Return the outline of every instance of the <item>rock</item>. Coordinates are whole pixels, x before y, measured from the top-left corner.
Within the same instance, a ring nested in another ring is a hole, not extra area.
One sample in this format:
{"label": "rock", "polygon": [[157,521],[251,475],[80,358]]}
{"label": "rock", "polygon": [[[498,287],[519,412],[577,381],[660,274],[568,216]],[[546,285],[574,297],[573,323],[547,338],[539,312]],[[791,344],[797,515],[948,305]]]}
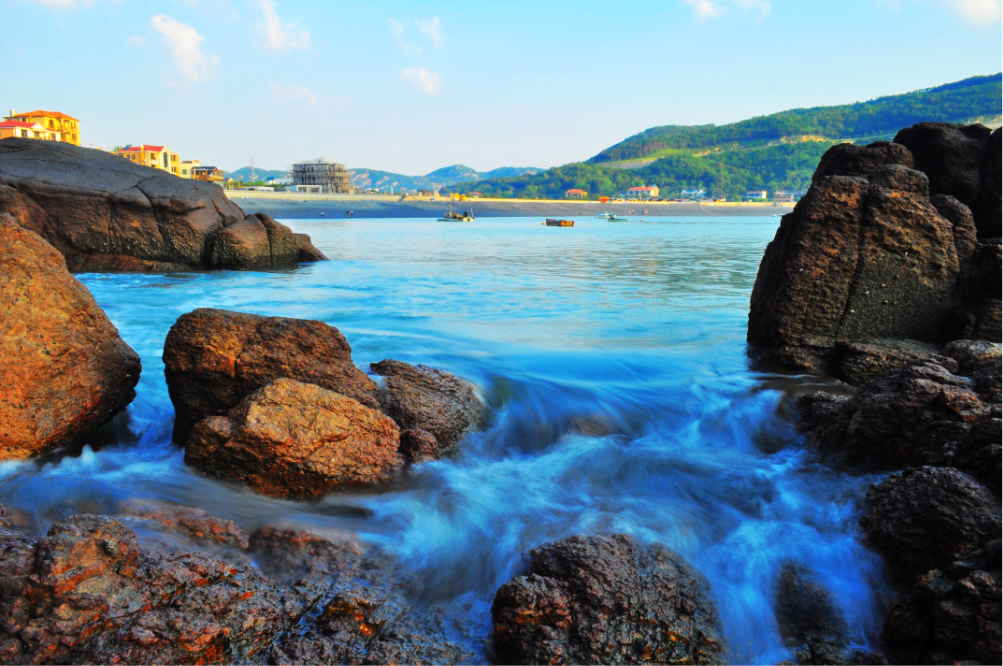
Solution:
{"label": "rock", "polygon": [[894,603],[889,612],[884,629],[884,641],[898,663],[917,663],[937,664],[962,663],[995,664],[1001,662],[1001,607],[1000,544],[998,540],[965,554],[965,561],[954,562],[944,573],[936,568],[921,576],[910,590]]}
{"label": "rock", "polygon": [[36,539],[0,531],[0,610],[4,619],[0,626],[0,659],[5,663],[225,663],[243,661],[268,648],[277,635],[296,622],[303,610],[257,573],[204,557],[189,555],[166,556],[140,549],[133,531],[105,516],[78,515],[53,525],[46,536]]}
{"label": "rock", "polygon": [[853,342],[836,342],[836,370],[839,378],[852,384],[859,384],[912,361],[936,355],[940,350],[937,345],[908,340],[889,338],[872,338]]}
{"label": "rock", "polygon": [[232,521],[216,517],[199,508],[149,500],[132,499],[119,506],[119,515],[143,519],[155,523],[162,529],[177,533],[191,540],[239,550],[246,550],[248,546],[248,535]]}
{"label": "rock", "polygon": [[893,475],[879,484],[872,485],[866,496],[866,511],[860,522],[869,545],[883,556],[893,577],[906,581],[931,570],[945,567],[954,560],[954,553],[961,549],[973,549],[1001,536],[1001,515],[999,501],[971,477],[952,468],[918,467]]}
{"label": "rock", "polygon": [[408,463],[421,463],[440,459],[442,455],[438,442],[434,436],[426,430],[416,429],[402,431],[400,437],[400,451]]}
{"label": "rock", "polygon": [[399,474],[404,463],[399,451],[399,432],[395,423],[380,413],[348,397],[320,387],[280,377],[254,392],[231,409],[227,416],[210,416],[199,422],[190,434],[185,451],[185,462],[214,477],[233,480],[264,494],[292,499],[309,499],[337,490],[385,483]]}
{"label": "rock", "polygon": [[813,392],[797,399],[797,410],[802,418],[801,426],[823,452],[840,456],[853,466],[874,470],[886,470],[918,465],[957,465],[955,458],[967,452],[969,434],[974,425],[1000,417],[999,395],[992,396],[991,381],[986,381],[981,395],[976,381],[956,374],[958,367],[954,360],[943,356],[933,356],[912,362],[866,383],[850,398],[832,398]]}
{"label": "rock", "polygon": [[924,122],[902,130],[895,137],[895,143],[903,145],[912,153],[916,169],[923,171],[929,177],[931,193],[951,195],[972,209],[979,237],[1001,237],[1000,201],[1001,197],[1000,168],[1000,146],[999,129],[995,133],[981,124],[964,125],[934,122]]}
{"label": "rock", "polygon": [[823,178],[831,176],[866,176],[882,166],[896,164],[915,169],[913,157],[908,149],[899,144],[885,141],[880,141],[865,145],[858,145],[847,143],[837,144],[825,152],[812,178],[812,185],[819,183]]}
{"label": "rock", "polygon": [[10,215],[0,214],[0,460],[29,458],[68,444],[105,424],[133,400],[141,369],[140,357],[125,342],[86,288],[68,272],[64,258],[37,234],[19,225]]}
{"label": "rock", "polygon": [[[222,268],[248,268],[281,265],[325,258],[304,238],[264,215],[247,216],[214,184],[179,178],[166,172],[139,165],[110,153],[60,143],[23,139],[5,139],[0,146],[0,210],[14,214],[24,226],[43,237],[65,256],[70,271],[165,271]],[[256,224],[264,226],[267,234],[252,237],[245,231]],[[239,235],[242,252],[223,249]],[[216,252],[216,241],[225,230],[225,238]]]}
{"label": "rock", "polygon": [[1003,360],[1003,345],[994,342],[970,340],[956,340],[945,345],[941,353],[945,356],[952,358],[958,363],[958,373],[967,376],[971,376],[977,371],[987,366],[999,366]]}
{"label": "rock", "polygon": [[496,663],[523,664],[575,663],[722,663],[725,657],[715,608],[707,595],[706,583],[675,553],[659,546],[637,546],[629,536],[617,535],[612,537],[576,536],[549,543],[532,550],[527,573],[500,586],[492,605],[494,657]]}
{"label": "rock", "polygon": [[370,407],[379,408],[378,387],[352,363],[350,345],[337,329],[317,321],[262,316],[221,310],[201,308],[180,317],[167,335],[163,357],[168,388],[175,409],[174,442],[184,444],[196,423],[208,416],[223,416],[246,396],[275,379],[285,377],[312,384],[340,393]]}
{"label": "rock", "polygon": [[438,443],[439,454],[453,447],[467,433],[477,426],[482,416],[483,408],[472,385],[447,372],[424,366],[415,366],[395,360],[384,360],[378,363],[371,364],[371,370],[384,378],[379,398],[383,411],[397,422],[402,430],[423,430],[432,435]]}

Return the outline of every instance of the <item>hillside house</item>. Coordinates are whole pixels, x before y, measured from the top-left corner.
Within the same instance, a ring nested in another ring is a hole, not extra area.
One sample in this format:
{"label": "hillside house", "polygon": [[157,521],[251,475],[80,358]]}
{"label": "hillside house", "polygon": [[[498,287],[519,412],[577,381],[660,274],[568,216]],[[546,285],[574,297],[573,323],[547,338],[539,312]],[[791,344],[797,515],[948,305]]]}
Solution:
{"label": "hillside house", "polygon": [[702,200],[707,198],[705,189],[702,188],[698,189],[681,189],[681,198],[685,199],[689,199]]}
{"label": "hillside house", "polygon": [[775,192],[774,199],[775,202],[796,202],[798,201],[807,194],[807,190],[780,190]]}
{"label": "hillside house", "polygon": [[0,123],[0,139],[7,138],[27,138],[43,140],[62,141],[61,132],[48,130],[39,123],[34,123],[12,120],[6,120]]}
{"label": "hillside house", "polygon": [[37,110],[25,113],[17,113],[12,109],[4,120],[26,123],[30,125],[39,124],[47,133],[58,135],[58,139],[46,136],[23,137],[26,138],[39,138],[66,142],[80,147],[79,120],[60,112]]}
{"label": "hillside house", "polygon": [[588,195],[587,191],[580,189],[570,189],[565,192],[565,198],[567,199],[580,200],[585,199]]}
{"label": "hillside house", "polygon": [[627,197],[633,199],[651,199],[659,197],[659,188],[656,186],[645,186],[643,187],[633,187],[628,189],[627,193]]}
{"label": "hillside house", "polygon": [[137,164],[166,171],[175,175],[179,175],[180,167],[179,154],[171,151],[164,145],[154,145],[142,144],[137,146],[129,145],[122,148],[117,148],[112,152]]}
{"label": "hillside house", "polygon": [[768,192],[764,190],[762,191],[747,191],[744,196],[744,200],[749,201],[765,201],[768,197]]}

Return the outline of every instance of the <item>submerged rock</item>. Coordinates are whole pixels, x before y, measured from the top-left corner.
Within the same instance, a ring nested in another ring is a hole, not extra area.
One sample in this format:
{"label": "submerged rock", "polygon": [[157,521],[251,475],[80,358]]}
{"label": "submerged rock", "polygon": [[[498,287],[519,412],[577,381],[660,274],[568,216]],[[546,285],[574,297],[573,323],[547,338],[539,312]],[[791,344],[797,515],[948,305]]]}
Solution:
{"label": "submerged rock", "polygon": [[[865,383],[850,397],[837,397],[821,392],[810,393],[797,399],[797,408],[802,418],[802,427],[823,452],[837,455],[853,466],[879,470],[895,469],[912,465],[954,465],[974,473],[988,483],[994,467],[985,458],[994,456],[992,443],[994,436],[997,444],[1003,435],[999,428],[1000,400],[998,389],[1000,369],[995,362],[973,372],[973,378],[956,375],[960,368],[954,359],[939,355],[914,361]],[[950,352],[962,355],[961,346],[954,346]]]}
{"label": "submerged rock", "polygon": [[953,561],[957,552],[974,549],[1001,537],[1001,514],[999,501],[971,477],[952,468],[921,467],[904,470],[869,488],[866,499],[866,512],[860,521],[869,545],[884,557],[893,578],[908,581],[933,569],[943,569]]}
{"label": "submerged rock", "polygon": [[67,444],[105,424],[133,400],[141,369],[140,357],[125,342],[85,286],[68,272],[64,258],[39,235],[20,226],[12,216],[0,213],[0,460],[29,458]]}
{"label": "submerged rock", "polygon": [[113,154],[62,143],[8,138],[0,146],[0,210],[16,215],[24,226],[42,236],[64,255],[71,271],[160,271],[223,268],[258,268],[324,259],[304,235],[292,231],[263,214],[248,216],[214,184],[179,178],[166,172],[134,163]]}
{"label": "submerged rock", "polygon": [[297,621],[303,609],[254,571],[196,555],[164,555],[139,548],[134,532],[105,516],[78,515],[53,525],[46,536],[37,539],[0,529],[0,663],[226,663],[245,660],[268,648],[276,636]]}
{"label": "submerged rock", "polygon": [[[840,367],[839,346],[877,338],[898,338],[939,345],[961,337],[998,341],[1000,334],[999,225],[1000,193],[999,176],[991,186],[985,179],[993,169],[985,156],[992,152],[987,128],[924,123],[898,133],[905,146],[881,142],[867,146],[836,145],[822,157],[809,192],[783,220],[761,263],[751,300],[748,339],[764,356],[785,365],[860,381],[864,379],[852,362],[861,356],[851,353],[849,366]],[[878,370],[894,367],[902,353],[883,360],[878,352]],[[992,225],[984,211],[996,206]]]}
{"label": "submerged rock", "polygon": [[248,395],[277,378],[284,377],[311,384],[342,394],[370,407],[379,408],[378,387],[352,363],[350,345],[337,329],[318,321],[262,316],[215,309],[201,308],[181,316],[171,328],[166,340],[163,357],[168,388],[175,409],[174,442],[184,444],[196,423],[209,416],[222,416]]}
{"label": "submerged rock", "polygon": [[395,360],[385,360],[371,364],[371,371],[384,377],[380,398],[382,409],[406,431],[425,431],[433,437],[439,446],[437,451],[432,451],[428,440],[419,434],[413,435],[414,443],[408,446],[420,451],[420,459],[433,459],[454,446],[467,433],[477,426],[483,414],[483,405],[479,400],[472,385],[447,372],[424,366],[415,366]]}
{"label": "submerged rock", "polygon": [[707,595],[707,585],[677,554],[659,546],[641,547],[628,536],[618,535],[610,537],[570,537],[532,549],[527,574],[512,579],[499,588],[492,606],[494,655],[495,663],[526,664],[575,663],[609,664],[622,663],[723,663],[725,657],[715,607]]}
{"label": "submerged rock", "polygon": [[179,534],[192,541],[241,550],[249,548],[248,535],[232,521],[218,518],[199,508],[157,501],[134,499],[121,504],[118,515],[141,519],[154,523],[161,529]]}
{"label": "submerged rock", "polygon": [[227,416],[210,416],[199,422],[188,437],[184,462],[214,477],[234,480],[266,495],[307,500],[335,490],[384,483],[399,474],[404,463],[399,451],[399,432],[395,423],[384,415],[352,399],[312,384],[279,378],[254,392],[230,410]]}

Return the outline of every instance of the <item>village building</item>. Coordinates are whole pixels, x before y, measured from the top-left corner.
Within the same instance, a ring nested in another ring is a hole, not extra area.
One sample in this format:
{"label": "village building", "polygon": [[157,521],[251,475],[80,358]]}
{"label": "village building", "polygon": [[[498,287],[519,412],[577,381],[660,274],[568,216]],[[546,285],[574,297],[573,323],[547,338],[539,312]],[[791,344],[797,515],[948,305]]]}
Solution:
{"label": "village building", "polygon": [[113,152],[137,164],[163,170],[179,176],[179,155],[171,151],[165,146],[143,144],[136,146],[130,145],[120,148],[116,148]]}
{"label": "village building", "polygon": [[18,113],[11,109],[8,116],[3,121],[12,121],[26,123],[33,126],[37,123],[44,131],[50,134],[46,136],[27,136],[21,138],[36,138],[66,142],[80,147],[79,120],[60,112],[37,110],[25,113]]}
{"label": "village building", "polygon": [[775,202],[796,202],[798,201],[807,194],[807,190],[780,190],[775,192],[774,199]]}
{"label": "village building", "polygon": [[196,166],[191,169],[193,179],[206,182],[210,182],[222,185],[224,181],[224,172],[214,166]]}
{"label": "village building", "polygon": [[0,123],[0,139],[7,138],[26,138],[43,140],[60,141],[62,140],[60,132],[45,129],[40,123],[34,123],[12,120],[6,120]]}
{"label": "village building", "polygon": [[[331,162],[323,158],[318,158],[293,164],[293,180],[297,186],[296,191],[312,191],[315,186],[320,188],[319,193],[352,193],[354,189],[349,180],[350,174],[342,164]],[[311,189],[300,189],[300,186],[306,186]]]}
{"label": "village building", "polygon": [[706,190],[702,188],[698,189],[681,189],[681,198],[686,199],[694,199],[699,200],[706,199]]}
{"label": "village building", "polygon": [[627,193],[627,197],[633,199],[648,199],[657,198],[659,195],[659,188],[656,186],[647,186],[645,187],[633,187],[628,189]]}
{"label": "village building", "polygon": [[587,198],[588,194],[587,191],[580,189],[570,189],[565,192],[565,199],[575,199],[579,200]]}
{"label": "village building", "polygon": [[177,174],[180,178],[193,179],[193,170],[198,167],[202,167],[200,160],[187,160],[180,162]]}
{"label": "village building", "polygon": [[747,201],[767,200],[768,196],[767,191],[764,190],[760,191],[746,191],[744,198]]}

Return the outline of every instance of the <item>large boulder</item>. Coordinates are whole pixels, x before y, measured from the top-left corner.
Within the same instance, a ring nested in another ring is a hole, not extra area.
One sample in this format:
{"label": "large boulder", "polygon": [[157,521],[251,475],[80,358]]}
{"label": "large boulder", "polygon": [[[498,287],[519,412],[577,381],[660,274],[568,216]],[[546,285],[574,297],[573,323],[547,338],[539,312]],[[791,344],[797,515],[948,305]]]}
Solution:
{"label": "large boulder", "polygon": [[923,171],[929,177],[931,193],[950,195],[971,209],[980,237],[1001,237],[1001,181],[1000,174],[1001,152],[1001,135],[999,129],[994,131],[980,124],[964,125],[936,122],[924,122],[899,131],[893,141],[907,148],[912,155],[917,169]]}
{"label": "large boulder", "polygon": [[305,236],[297,234],[263,214],[248,216],[214,184],[180,178],[160,170],[136,164],[111,153],[59,143],[24,139],[4,139],[0,144],[0,211],[14,214],[25,227],[41,235],[65,256],[70,271],[160,271],[223,268],[258,268],[324,259]]}
{"label": "large boulder", "polygon": [[335,490],[384,483],[399,474],[404,463],[399,450],[399,430],[394,422],[379,412],[345,396],[314,385],[280,377],[251,394],[230,410],[227,416],[210,416],[199,422],[189,436],[185,451],[185,462],[214,477],[234,480],[267,495],[298,499],[310,499]]}
{"label": "large boulder", "polygon": [[208,416],[222,416],[251,393],[277,378],[284,377],[319,386],[341,394],[370,407],[380,408],[379,393],[376,384],[352,363],[350,346],[338,329],[317,321],[262,316],[214,309],[201,308],[180,317],[168,332],[163,355],[167,385],[175,409],[174,442],[184,444],[196,423]]}
{"label": "large boulder", "polygon": [[868,544],[884,557],[891,577],[910,582],[917,576],[934,569],[946,569],[959,552],[976,549],[1001,537],[1001,512],[998,500],[971,477],[952,468],[932,467],[917,467],[892,475],[882,482],[871,487],[866,495],[866,510],[860,521]]}
{"label": "large boulder", "polygon": [[725,657],[715,608],[707,594],[707,584],[677,554],[659,546],[643,547],[624,534],[610,537],[572,537],[540,546],[530,552],[528,571],[499,587],[492,606],[494,655],[496,664],[517,664],[722,663]]}
{"label": "large boulder", "polygon": [[[999,172],[997,147],[994,168],[988,156],[1000,140],[983,127],[922,124],[899,133],[896,144],[880,142],[867,146],[835,145],[822,157],[807,196],[784,218],[761,263],[751,299],[748,340],[765,357],[796,368],[840,376],[841,346],[877,338],[890,338],[939,345],[962,337],[998,341],[1001,335],[999,210],[1000,202],[999,176],[989,185],[989,171]],[[986,211],[995,202],[994,230],[983,212],[973,217],[973,207]],[[902,356],[895,353],[891,365],[899,365]]]}
{"label": "large boulder", "polygon": [[[824,453],[838,456],[853,466],[874,470],[888,470],[920,465],[954,465],[978,475],[987,485],[991,480],[991,459],[999,460],[1000,421],[999,364],[991,363],[976,369],[965,366],[972,378],[959,375],[958,362],[949,357],[933,356],[915,361],[865,383],[851,396],[835,396],[822,392],[809,393],[796,399],[802,428]],[[996,439],[995,453],[990,448]]]}
{"label": "large boulder", "polygon": [[29,458],[64,445],[108,422],[134,399],[141,368],[140,357],[124,341],[84,285],[68,272],[64,258],[37,234],[20,226],[12,216],[0,213],[0,460]]}
{"label": "large boulder", "polygon": [[[402,430],[409,431],[406,448],[411,459],[415,461],[434,459],[454,446],[468,432],[476,428],[483,414],[483,407],[472,385],[447,372],[424,366],[416,366],[390,359],[371,364],[371,371],[384,377],[380,395],[381,409],[399,424]],[[431,446],[428,434],[434,439],[437,446]]]}
{"label": "large boulder", "polygon": [[87,663],[170,664],[242,662],[269,648],[275,637],[295,623],[305,609],[255,571],[197,555],[180,554],[167,556],[140,548],[134,532],[105,516],[78,515],[53,525],[46,536],[36,539],[0,528],[0,663],[15,664]]}

